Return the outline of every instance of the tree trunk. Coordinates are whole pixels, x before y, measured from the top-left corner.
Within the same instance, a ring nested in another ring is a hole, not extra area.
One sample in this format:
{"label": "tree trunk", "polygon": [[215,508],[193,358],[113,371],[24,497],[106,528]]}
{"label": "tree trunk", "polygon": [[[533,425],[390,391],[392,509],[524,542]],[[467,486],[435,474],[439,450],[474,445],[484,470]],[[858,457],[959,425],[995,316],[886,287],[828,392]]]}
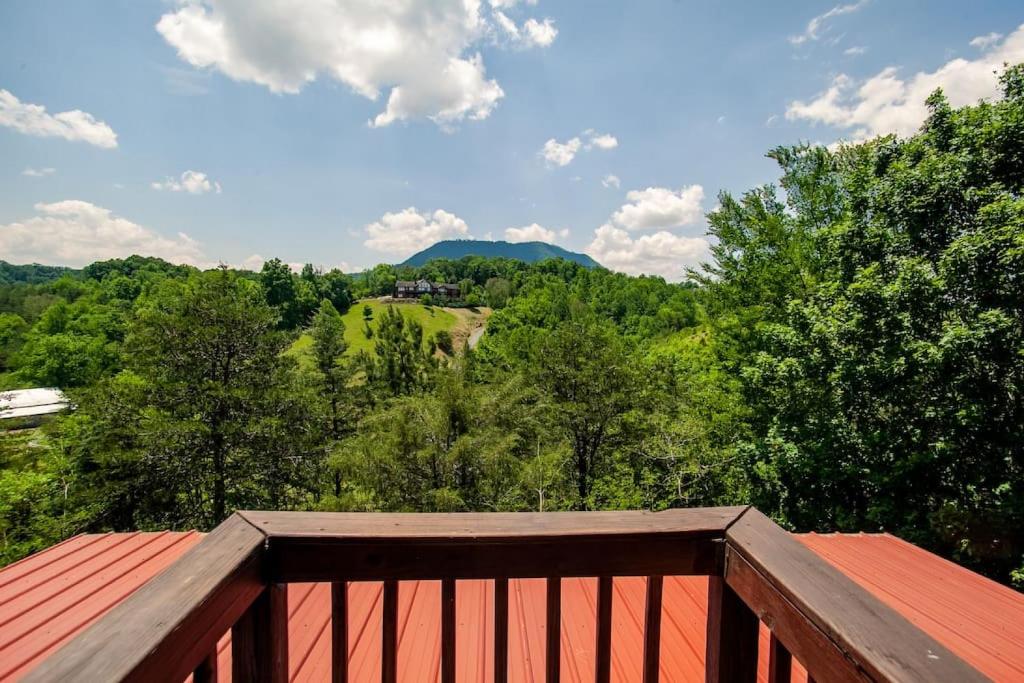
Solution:
{"label": "tree trunk", "polygon": [[588,509],[588,504],[587,500],[589,491],[589,484],[588,480],[589,474],[588,457],[587,459],[588,448],[585,438],[580,438],[574,441],[574,454],[576,462],[577,474],[577,484],[579,500],[578,507],[581,511]]}
{"label": "tree trunk", "polygon": [[212,453],[214,473],[213,511],[214,525],[219,524],[226,518],[226,466],[225,439],[221,429],[222,422],[221,415],[221,409],[218,408],[211,425],[212,445]]}

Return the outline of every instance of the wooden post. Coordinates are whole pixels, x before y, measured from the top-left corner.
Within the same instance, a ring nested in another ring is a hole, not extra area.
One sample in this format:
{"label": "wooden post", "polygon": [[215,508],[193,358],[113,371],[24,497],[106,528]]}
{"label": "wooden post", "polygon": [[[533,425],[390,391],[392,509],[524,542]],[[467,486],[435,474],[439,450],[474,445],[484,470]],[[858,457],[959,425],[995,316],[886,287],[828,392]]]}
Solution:
{"label": "wooden post", "polygon": [[756,682],[759,619],[719,576],[709,576],[706,666],[706,683],[752,683]]}
{"label": "wooden post", "polygon": [[613,577],[598,577],[597,609],[597,623],[595,649],[595,677],[596,683],[609,683],[610,679],[612,616],[613,588]]}
{"label": "wooden post", "polygon": [[663,586],[663,576],[649,576],[647,580],[647,586],[645,608],[644,656],[643,679],[644,683],[658,683],[659,679],[661,619]]}
{"label": "wooden post", "polygon": [[193,673],[193,683],[217,683],[218,677],[218,653],[215,647],[200,664],[196,668]]}
{"label": "wooden post", "polygon": [[508,588],[509,582],[507,578],[497,578],[494,582],[494,683],[507,683],[508,675]]}
{"label": "wooden post", "polygon": [[561,611],[561,577],[548,577],[547,582],[547,602],[546,627],[547,631],[546,650],[546,683],[559,683],[560,677],[560,633]]}
{"label": "wooden post", "polygon": [[768,678],[768,683],[790,683],[791,679],[792,665],[792,657],[790,653],[776,636],[773,631],[770,636],[769,647]]}
{"label": "wooden post", "polygon": [[397,677],[397,620],[398,582],[394,580],[385,580],[383,588],[382,648],[382,662],[381,667],[382,683],[396,683]]}
{"label": "wooden post", "polygon": [[348,602],[348,582],[332,582],[332,683],[347,683],[348,665],[348,616],[347,612]]}
{"label": "wooden post", "polygon": [[456,665],[456,584],[455,580],[450,578],[442,581],[441,613],[442,631],[441,683],[455,683]]}
{"label": "wooden post", "polygon": [[258,683],[286,683],[288,679],[288,629],[287,586],[282,584],[269,584],[232,628],[232,681],[252,681]]}

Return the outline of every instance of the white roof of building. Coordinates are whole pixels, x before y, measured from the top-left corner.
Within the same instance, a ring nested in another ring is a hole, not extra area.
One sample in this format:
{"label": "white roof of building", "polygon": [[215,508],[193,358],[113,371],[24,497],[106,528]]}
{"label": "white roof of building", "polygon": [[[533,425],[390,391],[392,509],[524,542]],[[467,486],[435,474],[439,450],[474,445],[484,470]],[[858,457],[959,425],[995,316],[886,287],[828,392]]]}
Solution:
{"label": "white roof of building", "polygon": [[0,419],[6,419],[47,415],[59,412],[69,407],[69,402],[65,395],[57,388],[34,388],[20,390],[0,391]]}

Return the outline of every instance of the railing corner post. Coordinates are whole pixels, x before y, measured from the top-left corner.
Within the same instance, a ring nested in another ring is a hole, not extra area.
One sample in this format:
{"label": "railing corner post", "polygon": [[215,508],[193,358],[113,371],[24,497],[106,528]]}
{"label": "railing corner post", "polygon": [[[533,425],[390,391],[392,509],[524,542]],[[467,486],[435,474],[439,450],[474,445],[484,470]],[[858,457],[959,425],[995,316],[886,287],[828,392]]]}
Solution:
{"label": "railing corner post", "polygon": [[269,584],[232,628],[232,681],[252,681],[260,683],[286,683],[288,679],[288,625],[287,586],[282,584]]}

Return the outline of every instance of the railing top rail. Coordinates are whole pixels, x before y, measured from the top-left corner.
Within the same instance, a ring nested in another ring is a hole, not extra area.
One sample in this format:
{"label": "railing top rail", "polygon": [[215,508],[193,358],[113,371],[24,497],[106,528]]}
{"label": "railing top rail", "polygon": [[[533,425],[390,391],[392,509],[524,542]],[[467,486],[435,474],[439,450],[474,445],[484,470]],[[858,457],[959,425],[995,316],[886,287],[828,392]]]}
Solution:
{"label": "railing top rail", "polygon": [[744,506],[674,509],[657,512],[637,511],[470,513],[345,513],[241,511],[237,513],[270,537],[300,537],[396,540],[400,539],[483,540],[505,540],[647,534],[703,534],[719,536],[748,508]]}
{"label": "railing top rail", "polygon": [[183,679],[216,645],[219,638],[245,612],[268,583],[299,581],[396,580],[411,578],[474,578],[704,574],[719,576],[815,675],[828,680],[985,680],[980,674],[754,509],[733,507],[658,512],[467,514],[240,513],[232,516],[173,564],[42,663],[26,681]]}
{"label": "railing top rail", "polygon": [[724,571],[725,580],[796,657],[820,680],[848,681],[871,680],[879,681],[964,682],[989,680],[941,644],[798,541],[760,512],[751,508],[730,527],[726,535],[727,546]]}

